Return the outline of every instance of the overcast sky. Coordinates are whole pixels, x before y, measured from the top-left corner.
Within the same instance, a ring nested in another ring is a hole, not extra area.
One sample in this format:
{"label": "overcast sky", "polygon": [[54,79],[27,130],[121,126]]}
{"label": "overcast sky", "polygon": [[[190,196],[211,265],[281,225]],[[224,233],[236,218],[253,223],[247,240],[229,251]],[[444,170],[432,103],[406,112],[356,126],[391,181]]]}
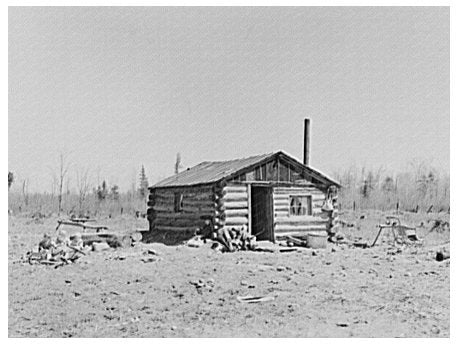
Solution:
{"label": "overcast sky", "polygon": [[206,160],[226,160],[280,150],[302,159],[303,139],[303,119],[308,116],[312,120],[311,165],[328,174],[353,165],[373,167],[382,165],[395,170],[403,169],[411,159],[420,159],[446,171],[450,166],[449,15],[449,8],[334,8],[330,7],[274,8],[29,8],[9,8],[9,62],[8,167],[20,178],[29,178],[30,190],[51,190],[51,170],[57,168],[59,153],[64,153],[72,163],[70,178],[74,181],[76,168],[89,168],[95,182],[100,178],[119,185],[124,192],[137,177],[143,163],[151,183],[172,174],[176,153],[181,152],[183,166],[189,167]]}

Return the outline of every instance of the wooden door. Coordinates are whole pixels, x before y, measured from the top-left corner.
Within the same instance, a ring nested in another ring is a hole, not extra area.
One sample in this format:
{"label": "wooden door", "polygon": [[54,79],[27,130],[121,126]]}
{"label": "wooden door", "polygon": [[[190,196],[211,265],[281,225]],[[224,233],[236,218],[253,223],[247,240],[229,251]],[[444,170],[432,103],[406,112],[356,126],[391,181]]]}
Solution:
{"label": "wooden door", "polygon": [[251,185],[251,208],[252,234],[256,236],[258,240],[269,240],[274,241],[273,222],[273,206],[272,187],[261,186]]}

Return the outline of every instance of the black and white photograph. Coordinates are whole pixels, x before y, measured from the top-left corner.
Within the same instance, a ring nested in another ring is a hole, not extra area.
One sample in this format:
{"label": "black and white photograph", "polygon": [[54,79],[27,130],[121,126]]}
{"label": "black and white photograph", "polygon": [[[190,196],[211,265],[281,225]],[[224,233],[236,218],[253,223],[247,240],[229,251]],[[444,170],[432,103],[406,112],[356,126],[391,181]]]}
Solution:
{"label": "black and white photograph", "polygon": [[7,14],[7,81],[7,115],[8,194],[7,269],[8,338],[446,338],[450,341],[450,174],[450,22],[450,6],[232,6],[162,6],[79,6],[3,6]]}

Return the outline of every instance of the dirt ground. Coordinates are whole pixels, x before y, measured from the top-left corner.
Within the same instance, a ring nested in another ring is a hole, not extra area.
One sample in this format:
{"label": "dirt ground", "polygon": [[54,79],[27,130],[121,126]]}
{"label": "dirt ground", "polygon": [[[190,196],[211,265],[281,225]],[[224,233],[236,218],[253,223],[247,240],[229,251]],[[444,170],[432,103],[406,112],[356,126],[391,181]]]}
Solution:
{"label": "dirt ground", "polygon": [[[428,234],[422,246],[410,246],[399,250],[391,244],[387,233],[373,249],[354,248],[350,246],[329,244],[325,250],[303,249],[297,252],[283,253],[252,252],[218,253],[207,244],[202,247],[172,246],[156,243],[89,254],[73,264],[56,269],[52,267],[22,263],[20,257],[37,244],[45,232],[53,233],[56,223],[56,217],[36,222],[29,218],[10,216],[9,221],[8,284],[9,318],[9,337],[450,337],[450,260],[435,262],[435,252],[440,248],[449,246],[449,231]],[[355,227],[342,230],[351,239],[373,240],[377,231],[375,225],[384,219],[382,212],[373,212],[360,219],[360,214],[347,213],[342,218],[355,222]],[[114,230],[125,231],[146,226],[146,220],[120,218],[98,220]],[[273,300],[253,304],[238,302],[237,296],[274,296]],[[416,224],[439,215],[413,214],[402,218]],[[428,232],[429,226],[416,231],[423,238]],[[151,262],[142,262],[144,257],[152,257]],[[200,280],[203,286],[199,288],[194,284]],[[152,248],[158,255],[147,254]],[[78,231],[68,228],[69,233]]]}

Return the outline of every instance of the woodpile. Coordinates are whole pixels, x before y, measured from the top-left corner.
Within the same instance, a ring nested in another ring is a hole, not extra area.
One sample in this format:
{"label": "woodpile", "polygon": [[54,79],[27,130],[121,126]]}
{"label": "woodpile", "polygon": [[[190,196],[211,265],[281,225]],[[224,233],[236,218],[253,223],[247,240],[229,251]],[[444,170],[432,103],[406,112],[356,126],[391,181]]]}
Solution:
{"label": "woodpile", "polygon": [[222,227],[217,230],[210,233],[206,233],[206,235],[197,236],[188,241],[188,246],[193,247],[200,247],[208,240],[213,240],[214,242],[211,248],[223,252],[233,252],[241,250],[254,250],[256,247],[256,237],[249,234],[246,225],[240,228],[236,228],[228,229],[226,227]]}

